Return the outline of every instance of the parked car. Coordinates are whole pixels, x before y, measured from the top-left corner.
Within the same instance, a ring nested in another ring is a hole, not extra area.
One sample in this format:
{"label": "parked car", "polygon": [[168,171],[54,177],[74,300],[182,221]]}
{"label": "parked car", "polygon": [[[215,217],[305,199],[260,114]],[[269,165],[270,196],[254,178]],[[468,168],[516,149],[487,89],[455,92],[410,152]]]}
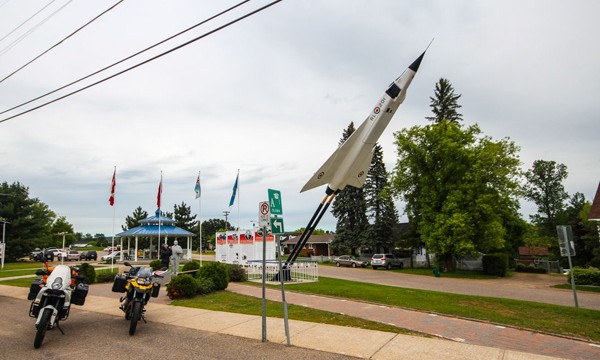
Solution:
{"label": "parked car", "polygon": [[117,247],[106,247],[108,248],[104,248],[103,251],[108,252],[106,253],[110,254],[115,251],[117,251],[120,249]]}
{"label": "parked car", "polygon": [[374,270],[380,267],[383,267],[389,270],[393,267],[398,267],[396,268],[403,269],[403,263],[401,259],[396,257],[392,254],[387,253],[385,254],[374,254],[371,259],[371,265]]}
{"label": "parked car", "polygon": [[44,252],[39,248],[35,248],[29,255],[29,259],[35,261],[41,261],[42,257]]}
{"label": "parked car", "polygon": [[116,259],[120,258],[121,251],[114,251],[110,253],[110,254],[102,256],[101,259],[103,261],[112,260],[110,259],[115,259],[116,262]]}
{"label": "parked car", "polygon": [[80,253],[80,260],[92,260],[96,261],[97,259],[97,254],[96,250],[90,250],[88,251],[84,251]]}
{"label": "parked car", "polygon": [[370,264],[368,263],[370,262],[357,259],[353,256],[349,255],[344,255],[334,259],[334,261],[337,267],[344,266],[348,266],[353,268],[360,267],[366,267]]}
{"label": "parked car", "polygon": [[78,251],[76,250],[72,250],[67,254],[66,259],[68,261],[72,261],[70,260],[77,261],[80,259],[80,255]]}

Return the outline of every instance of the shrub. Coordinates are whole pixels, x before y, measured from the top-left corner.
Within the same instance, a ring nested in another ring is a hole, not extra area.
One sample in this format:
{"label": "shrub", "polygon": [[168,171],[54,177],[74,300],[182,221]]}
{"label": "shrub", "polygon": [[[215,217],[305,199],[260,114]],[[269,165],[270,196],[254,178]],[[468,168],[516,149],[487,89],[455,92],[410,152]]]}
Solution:
{"label": "shrub", "polygon": [[207,278],[199,278],[195,280],[197,280],[198,286],[197,293],[201,295],[205,295],[214,292],[214,284],[212,280]]}
{"label": "shrub", "polygon": [[484,273],[488,275],[493,275],[502,277],[506,276],[508,268],[508,255],[503,253],[496,253],[483,256],[482,260]]}
{"label": "shrub", "polygon": [[110,282],[114,281],[115,274],[119,273],[118,272],[118,268],[116,268],[111,272],[109,268],[109,270],[101,270],[96,273],[95,283],[103,283]]}
{"label": "shrub", "polygon": [[182,269],[183,272],[187,273],[187,271],[194,271],[189,273],[191,276],[195,276],[197,272],[192,270],[197,270],[200,268],[200,264],[199,261],[193,260],[184,265]]}
{"label": "shrub", "polygon": [[234,282],[243,282],[247,280],[247,276],[244,267],[238,264],[231,264],[226,267],[228,267],[229,281]]}
{"label": "shrub", "polygon": [[85,283],[90,284],[94,283],[96,275],[96,274],[95,270],[93,266],[88,264],[89,263],[84,263],[80,266],[79,270],[79,274],[85,276]]}
{"label": "shrub", "polygon": [[[573,274],[575,281],[575,285],[585,285],[600,286],[600,270],[593,267],[585,268],[577,267],[573,267]],[[570,283],[570,276],[567,277],[567,282]]]}
{"label": "shrub", "polygon": [[547,270],[544,268],[538,268],[533,265],[534,264],[526,265],[522,263],[517,263],[515,270],[515,271],[519,272],[532,273],[547,273]]}
{"label": "shrub", "polygon": [[167,294],[170,299],[175,299],[183,297],[193,297],[197,293],[198,289],[198,282],[192,276],[185,274],[173,277],[167,285]]}
{"label": "shrub", "polygon": [[154,271],[158,270],[162,268],[162,264],[161,260],[157,260],[159,259],[155,260],[152,260],[149,264],[149,265],[153,270]]}
{"label": "shrub", "polygon": [[213,282],[214,286],[214,290],[223,290],[227,288],[229,280],[229,275],[227,270],[224,264],[217,262],[208,262],[201,267],[197,272],[196,277],[200,278],[209,279]]}

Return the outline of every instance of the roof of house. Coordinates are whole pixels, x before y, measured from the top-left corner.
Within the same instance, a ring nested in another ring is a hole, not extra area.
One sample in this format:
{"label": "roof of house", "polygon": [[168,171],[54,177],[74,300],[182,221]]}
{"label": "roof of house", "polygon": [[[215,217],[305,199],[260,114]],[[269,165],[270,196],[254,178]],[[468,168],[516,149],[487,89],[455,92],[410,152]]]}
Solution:
{"label": "roof of house", "polygon": [[546,247],[528,247],[524,246],[518,248],[519,254],[519,255],[524,256],[549,256],[549,249]]}
{"label": "roof of house", "polygon": [[589,220],[596,220],[600,221],[600,182],[593,201],[591,207],[588,217]]}
{"label": "roof of house", "polygon": [[[332,234],[316,235],[311,235],[307,241],[307,244],[327,244],[331,243],[331,242],[335,236],[335,234],[331,233]],[[292,235],[289,239],[284,241],[283,244],[296,244],[300,238],[300,235]]]}

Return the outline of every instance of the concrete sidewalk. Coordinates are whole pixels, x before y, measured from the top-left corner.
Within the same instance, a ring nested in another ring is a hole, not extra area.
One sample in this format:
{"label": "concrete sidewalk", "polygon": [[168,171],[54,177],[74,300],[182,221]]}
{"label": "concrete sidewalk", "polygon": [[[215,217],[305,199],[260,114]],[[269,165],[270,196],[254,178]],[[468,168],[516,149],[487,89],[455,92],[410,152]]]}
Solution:
{"label": "concrete sidewalk", "polygon": [[[477,359],[555,359],[557,358],[523,352],[469,344],[441,339],[405,335],[300,321],[289,320],[291,342],[293,346],[371,359],[429,359],[438,357],[450,360]],[[262,333],[262,320],[260,316],[256,316],[171,306],[150,301],[147,307],[146,318],[148,322],[158,322],[193,329],[244,337],[261,341]],[[117,297],[96,296],[91,293],[81,310],[101,313],[122,317],[123,313],[119,310]],[[286,344],[283,320],[275,318],[267,318],[267,338],[268,342]],[[27,299],[28,288],[0,285],[0,296]]]}

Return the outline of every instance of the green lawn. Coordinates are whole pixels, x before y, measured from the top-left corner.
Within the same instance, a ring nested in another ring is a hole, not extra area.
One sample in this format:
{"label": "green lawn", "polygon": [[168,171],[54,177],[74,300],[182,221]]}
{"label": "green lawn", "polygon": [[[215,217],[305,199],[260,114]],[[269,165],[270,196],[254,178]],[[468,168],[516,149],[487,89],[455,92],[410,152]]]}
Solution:
{"label": "green lawn", "polygon": [[[424,311],[470,318],[539,331],[600,341],[600,311],[516,300],[446,293],[433,291],[403,288],[350,281],[320,277],[317,283],[295,284],[286,286],[287,290],[299,292],[351,299]],[[255,286],[260,286],[260,284],[247,282]]]}
{"label": "green lawn", "polygon": [[[247,296],[226,291],[219,291],[203,296],[199,296],[189,299],[174,300],[172,304],[176,306],[181,306],[206,309],[216,311],[239,313],[260,316],[262,315],[262,300],[258,298]],[[318,310],[292,304],[288,304],[288,319],[300,320],[309,322],[335,324],[333,325],[356,327],[366,329],[414,335],[418,333],[397,327],[340,314]],[[278,302],[267,301],[267,316],[272,317],[283,318],[283,311],[282,304]]]}
{"label": "green lawn", "polygon": [[35,275],[36,270],[45,267],[43,263],[39,262],[16,262],[14,263],[5,263],[3,270],[0,270],[0,278],[28,275]]}

